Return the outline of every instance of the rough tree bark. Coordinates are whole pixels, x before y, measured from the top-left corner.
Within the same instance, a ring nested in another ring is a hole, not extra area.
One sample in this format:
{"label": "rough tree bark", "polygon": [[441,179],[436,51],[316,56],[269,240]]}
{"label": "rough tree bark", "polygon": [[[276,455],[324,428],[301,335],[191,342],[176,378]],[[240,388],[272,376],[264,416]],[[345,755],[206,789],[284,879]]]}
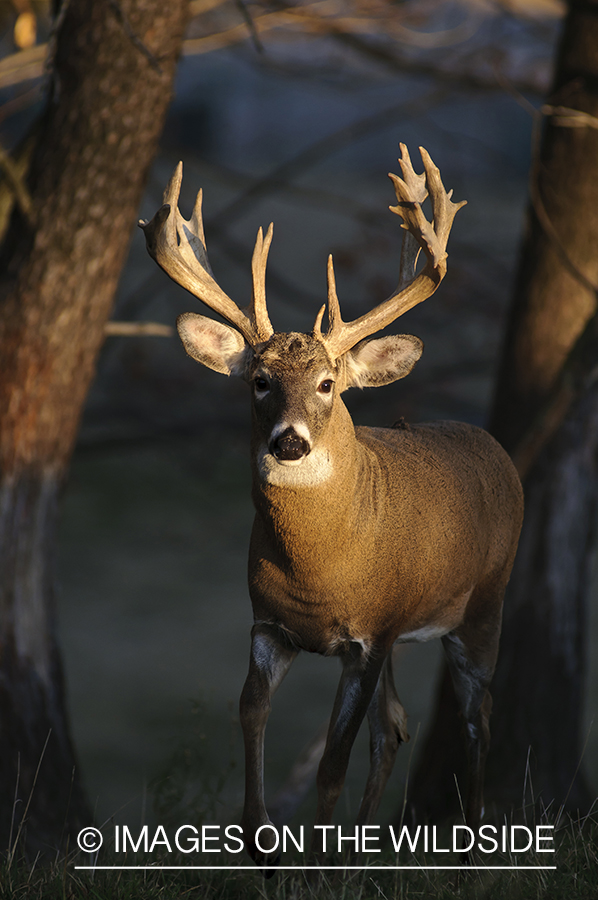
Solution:
{"label": "rough tree bark", "polygon": [[94,370],[147,174],[156,149],[170,97],[188,0],[72,0],[65,5],[56,41],[51,93],[31,164],[28,183],[35,217],[32,225],[15,213],[1,253],[0,305],[0,689],[0,849],[7,848],[12,827],[13,842],[27,804],[27,846],[30,852],[55,848],[65,836],[90,820],[70,738],[64,702],[60,657],[55,634],[53,559],[58,501],[77,433],[81,411]]}
{"label": "rough tree bark", "polygon": [[[507,594],[499,662],[493,686],[492,745],[487,768],[486,799],[501,809],[521,805],[527,779],[528,796],[574,810],[588,808],[589,790],[579,766],[583,750],[583,700],[586,669],[586,608],[597,511],[598,416],[596,296],[598,269],[598,2],[571,0],[564,26],[539,154],[531,180],[529,220],[523,246],[489,429],[513,456],[525,478],[526,512],[519,552]],[[453,773],[462,773],[453,692],[446,671],[442,678],[434,722],[426,740],[412,786],[413,803],[432,817],[442,817],[458,805]]]}

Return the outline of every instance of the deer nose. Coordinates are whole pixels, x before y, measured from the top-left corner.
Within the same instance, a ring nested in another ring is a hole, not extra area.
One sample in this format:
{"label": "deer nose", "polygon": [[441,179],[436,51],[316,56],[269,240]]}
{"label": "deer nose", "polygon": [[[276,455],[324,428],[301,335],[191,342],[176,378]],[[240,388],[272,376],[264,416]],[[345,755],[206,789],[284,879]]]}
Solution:
{"label": "deer nose", "polygon": [[270,442],[270,453],[276,458],[280,460],[298,460],[310,453],[310,446],[308,442],[298,434],[292,427],[288,427],[287,429]]}

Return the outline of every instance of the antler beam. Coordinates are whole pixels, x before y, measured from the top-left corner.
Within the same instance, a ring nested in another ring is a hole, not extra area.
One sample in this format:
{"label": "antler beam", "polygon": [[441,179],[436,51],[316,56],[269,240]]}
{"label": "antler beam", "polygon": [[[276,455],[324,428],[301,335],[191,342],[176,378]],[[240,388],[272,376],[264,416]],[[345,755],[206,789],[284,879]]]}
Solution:
{"label": "antler beam", "polygon": [[[397,206],[389,208],[403,219],[402,227],[408,231],[404,238],[399,286],[387,300],[369,312],[350,323],[343,322],[337,297],[331,256],[328,263],[328,301],[329,327],[325,336],[320,332],[324,308],[319,311],[314,327],[314,334],[321,339],[332,359],[337,359],[360,341],[384,328],[406,312],[432,295],[446,274],[446,246],[455,215],[466,202],[451,203],[452,191],[446,192],[439,171],[424,148],[419,147],[425,172],[418,176],[413,169],[407,147],[400,143],[401,155],[399,160],[403,178],[390,174],[397,198]],[[433,215],[432,224],[426,218],[420,206],[429,194],[431,200]],[[414,275],[415,264],[421,248],[428,261],[418,276]],[[404,287],[405,278],[411,279]]]}
{"label": "antler beam", "polygon": [[150,222],[140,220],[139,225],[144,230],[148,251],[161,268],[177,283],[189,291],[212,310],[218,313],[239,331],[252,347],[267,340],[274,333],[266,310],[265,287],[265,268],[273,230],[271,224],[264,240],[262,229],[259,229],[253,256],[253,294],[251,303],[245,308],[240,308],[219,286],[214,279],[207,256],[202,217],[202,191],[198,193],[191,219],[187,221],[183,218],[178,208],[182,177],[182,163],[178,163],[164,193],[163,204]]}

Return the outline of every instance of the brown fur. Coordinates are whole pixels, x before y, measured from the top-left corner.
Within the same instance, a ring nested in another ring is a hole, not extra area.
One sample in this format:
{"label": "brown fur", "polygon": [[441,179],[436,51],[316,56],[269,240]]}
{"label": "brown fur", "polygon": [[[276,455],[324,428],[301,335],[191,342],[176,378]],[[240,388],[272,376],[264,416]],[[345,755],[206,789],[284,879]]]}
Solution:
{"label": "brown fur", "polygon": [[[454,423],[415,426],[409,431],[361,428],[355,431],[343,404],[336,421],[331,422],[329,447],[337,473],[331,482],[299,490],[259,484],[253,488],[257,510],[250,550],[250,588],[256,620],[283,626],[299,649],[324,653],[338,631],[367,641],[386,650],[402,634],[441,619],[455,627],[465,615],[465,594],[496,571],[510,568],[521,514],[518,479],[505,453],[487,433],[473,427]],[[496,525],[497,507],[505,511]]]}

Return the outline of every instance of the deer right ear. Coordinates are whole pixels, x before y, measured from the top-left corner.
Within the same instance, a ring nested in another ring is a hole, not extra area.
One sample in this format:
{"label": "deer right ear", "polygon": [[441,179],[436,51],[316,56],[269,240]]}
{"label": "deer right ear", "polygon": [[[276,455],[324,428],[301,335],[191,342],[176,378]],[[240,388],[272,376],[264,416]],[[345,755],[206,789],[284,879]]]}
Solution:
{"label": "deer right ear", "polygon": [[209,368],[222,374],[243,376],[249,347],[239,332],[228,326],[203,316],[190,312],[179,316],[177,320],[177,329],[187,354],[197,361]]}

